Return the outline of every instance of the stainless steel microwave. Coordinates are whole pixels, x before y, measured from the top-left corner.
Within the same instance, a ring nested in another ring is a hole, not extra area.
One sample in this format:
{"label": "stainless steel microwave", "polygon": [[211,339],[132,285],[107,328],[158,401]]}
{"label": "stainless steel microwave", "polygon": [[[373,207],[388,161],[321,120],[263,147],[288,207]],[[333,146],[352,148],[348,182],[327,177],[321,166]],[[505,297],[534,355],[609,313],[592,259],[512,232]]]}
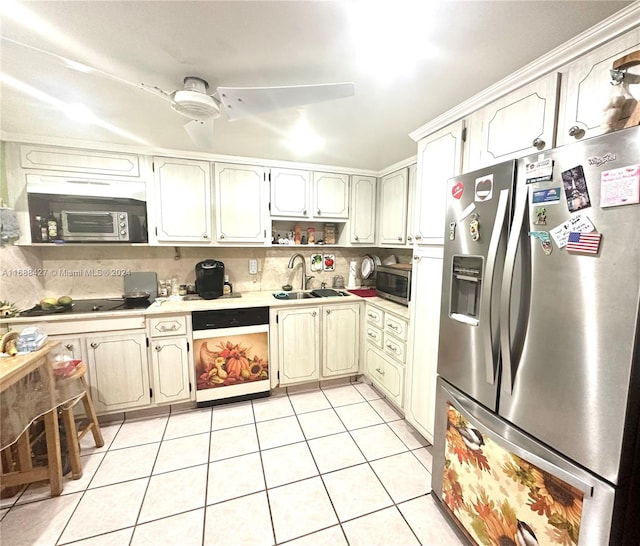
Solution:
{"label": "stainless steel microwave", "polygon": [[131,240],[129,217],[128,212],[110,211],[89,211],[61,210],[61,217],[62,231],[64,241],[105,242],[127,242]]}
{"label": "stainless steel microwave", "polygon": [[375,279],[376,287],[376,292],[378,296],[403,305],[408,306],[411,290],[411,282],[412,268],[411,264],[394,264],[390,265],[382,265],[376,266],[376,275]]}

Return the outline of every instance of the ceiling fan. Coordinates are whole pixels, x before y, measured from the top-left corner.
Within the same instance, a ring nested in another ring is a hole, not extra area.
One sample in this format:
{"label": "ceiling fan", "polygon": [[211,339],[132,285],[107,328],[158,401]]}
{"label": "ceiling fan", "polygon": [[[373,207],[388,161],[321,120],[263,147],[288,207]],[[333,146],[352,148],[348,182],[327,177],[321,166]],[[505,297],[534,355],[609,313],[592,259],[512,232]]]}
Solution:
{"label": "ceiling fan", "polygon": [[185,125],[185,129],[195,143],[208,144],[213,132],[213,120],[218,118],[223,110],[230,121],[281,109],[306,105],[331,100],[353,96],[355,92],[354,82],[274,87],[217,87],[216,92],[209,95],[209,85],[207,81],[197,76],[186,76],[184,80],[184,88],[168,93],[158,87],[140,84],[140,88],[155,94],[168,101],[176,112],[192,120]]}
{"label": "ceiling fan", "polygon": [[271,87],[217,87],[214,93],[210,93],[210,85],[205,79],[198,76],[185,76],[182,88],[169,92],[158,87],[132,81],[105,71],[42,49],[2,36],[2,40],[50,57],[79,72],[94,73],[133,87],[147,91],[166,100],[176,112],[190,119],[185,126],[185,130],[196,144],[208,148],[212,146],[213,122],[224,111],[229,121],[262,114],[272,111],[349,97],[355,95],[355,84],[350,82]]}

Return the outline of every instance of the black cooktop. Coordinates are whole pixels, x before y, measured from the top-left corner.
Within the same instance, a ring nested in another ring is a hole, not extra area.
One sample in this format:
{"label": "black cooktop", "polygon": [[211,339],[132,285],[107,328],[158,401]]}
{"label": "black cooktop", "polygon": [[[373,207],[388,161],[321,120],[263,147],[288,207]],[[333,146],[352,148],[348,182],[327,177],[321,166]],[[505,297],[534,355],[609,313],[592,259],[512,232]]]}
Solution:
{"label": "black cooktop", "polygon": [[97,313],[121,310],[140,309],[147,308],[151,303],[148,299],[141,302],[136,302],[136,304],[126,303],[123,298],[98,298],[94,299],[74,300],[71,306],[59,306],[49,309],[42,309],[40,305],[36,305],[32,308],[21,312],[19,316],[40,316],[58,314],[66,314]]}

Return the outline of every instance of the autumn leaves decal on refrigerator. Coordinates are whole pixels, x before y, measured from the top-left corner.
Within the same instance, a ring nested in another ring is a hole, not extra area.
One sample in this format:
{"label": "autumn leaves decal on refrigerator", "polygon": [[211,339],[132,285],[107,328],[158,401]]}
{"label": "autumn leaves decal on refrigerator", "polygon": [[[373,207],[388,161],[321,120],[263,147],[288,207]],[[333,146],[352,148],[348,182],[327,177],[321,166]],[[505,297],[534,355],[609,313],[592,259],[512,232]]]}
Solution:
{"label": "autumn leaves decal on refrigerator", "polygon": [[581,491],[503,448],[472,426],[452,405],[448,402],[444,474],[443,478],[442,499],[473,540],[479,545],[514,546],[555,545],[569,546],[578,544],[583,504],[583,495]]}

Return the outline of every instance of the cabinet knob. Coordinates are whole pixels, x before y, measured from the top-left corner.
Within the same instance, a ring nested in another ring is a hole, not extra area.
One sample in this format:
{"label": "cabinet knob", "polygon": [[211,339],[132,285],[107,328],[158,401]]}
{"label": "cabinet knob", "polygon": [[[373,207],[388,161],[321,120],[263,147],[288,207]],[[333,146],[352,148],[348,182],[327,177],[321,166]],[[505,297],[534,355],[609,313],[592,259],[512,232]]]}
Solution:
{"label": "cabinet knob", "polygon": [[420,261],[421,257],[419,256],[415,256],[414,255],[413,260],[417,262]]}
{"label": "cabinet knob", "polygon": [[156,351],[159,352],[162,350],[162,346],[158,345],[156,345],[155,348]]}
{"label": "cabinet knob", "polygon": [[537,138],[533,140],[532,145],[534,147],[538,149],[539,150],[543,148],[547,144],[542,139],[538,138]]}
{"label": "cabinet knob", "polygon": [[402,237],[400,236],[398,236],[398,241],[402,241]]}
{"label": "cabinet knob", "polygon": [[359,240],[359,237],[356,235],[354,235],[354,240],[357,241]]}
{"label": "cabinet knob", "polygon": [[203,239],[208,239],[208,234],[203,234]]}
{"label": "cabinet knob", "polygon": [[303,209],[303,215],[307,215],[307,209]]}
{"label": "cabinet knob", "polygon": [[74,347],[73,344],[66,344],[65,347],[68,351],[73,351]]}
{"label": "cabinet knob", "polygon": [[314,317],[318,314],[314,311],[314,312],[311,313],[311,316]]}
{"label": "cabinet knob", "polygon": [[569,136],[571,136],[577,139],[582,138],[580,137],[584,136],[585,132],[583,129],[576,125],[575,125],[570,128],[568,132]]}
{"label": "cabinet knob", "polygon": [[326,314],[329,315],[331,311],[330,310],[326,310]]}
{"label": "cabinet knob", "polygon": [[319,209],[317,209],[317,214],[318,216],[321,215],[321,210]]}
{"label": "cabinet knob", "polygon": [[220,234],[220,239],[224,239],[225,238],[224,234]]}
{"label": "cabinet knob", "polygon": [[93,342],[90,344],[91,348],[95,349],[97,348],[99,344],[95,342]]}
{"label": "cabinet knob", "polygon": [[415,237],[416,240],[421,240],[422,238],[423,237],[419,234],[416,234]]}

